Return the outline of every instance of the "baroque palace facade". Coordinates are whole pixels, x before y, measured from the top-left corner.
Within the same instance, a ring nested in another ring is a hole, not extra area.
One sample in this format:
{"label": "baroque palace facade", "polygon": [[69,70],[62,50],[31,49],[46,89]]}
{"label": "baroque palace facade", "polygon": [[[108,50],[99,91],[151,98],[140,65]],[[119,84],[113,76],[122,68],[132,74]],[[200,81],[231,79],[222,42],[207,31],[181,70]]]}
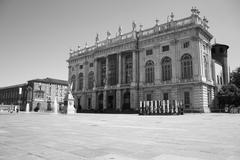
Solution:
{"label": "baroque palace facade", "polygon": [[[167,23],[159,25],[157,19],[154,27],[147,29],[143,29],[141,24],[138,31],[136,25],[133,21],[131,32],[123,34],[120,26],[116,37],[110,38],[111,33],[107,32],[107,38],[100,42],[98,35],[96,36],[95,45],[81,49],[79,48],[75,51],[71,51],[68,61],[69,65],[69,83],[72,83],[72,89],[75,100],[75,105],[83,109],[92,109],[100,112],[110,110],[118,111],[131,110],[138,110],[140,101],[149,100],[177,100],[183,102],[185,110],[193,110],[201,112],[207,112],[214,107],[214,99],[217,87],[228,82],[227,52],[228,46],[219,44],[211,45],[210,41],[213,37],[208,30],[208,22],[206,18],[201,18],[198,9],[192,8],[190,16],[179,20],[174,20],[174,15],[171,13],[171,18]],[[214,50],[214,58],[211,50]],[[225,53],[220,55],[220,51]]]}

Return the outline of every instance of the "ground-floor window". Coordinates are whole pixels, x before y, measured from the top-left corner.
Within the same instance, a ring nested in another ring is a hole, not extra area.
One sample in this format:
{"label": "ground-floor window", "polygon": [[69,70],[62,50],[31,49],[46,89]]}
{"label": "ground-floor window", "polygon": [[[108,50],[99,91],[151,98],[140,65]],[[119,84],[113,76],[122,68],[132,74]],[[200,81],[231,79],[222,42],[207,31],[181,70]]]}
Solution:
{"label": "ground-floor window", "polygon": [[151,94],[147,94],[146,97],[147,101],[151,101],[152,99],[152,95]]}
{"label": "ground-floor window", "polygon": [[169,96],[168,93],[163,93],[163,100],[169,100]]}

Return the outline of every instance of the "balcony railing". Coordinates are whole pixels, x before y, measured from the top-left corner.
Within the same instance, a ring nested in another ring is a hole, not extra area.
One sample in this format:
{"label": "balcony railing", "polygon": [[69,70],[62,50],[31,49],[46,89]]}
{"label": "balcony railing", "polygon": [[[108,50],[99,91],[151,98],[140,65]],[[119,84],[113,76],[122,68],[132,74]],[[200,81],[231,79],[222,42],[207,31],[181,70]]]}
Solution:
{"label": "balcony railing", "polygon": [[172,20],[166,23],[159,25],[155,25],[154,27],[143,30],[141,30],[137,32],[133,31],[126,33],[122,35],[119,35],[113,38],[108,38],[102,41],[96,41],[95,45],[89,46],[91,47],[86,47],[82,49],[74,51],[71,53],[70,54],[70,58],[76,56],[80,55],[84,53],[90,52],[96,49],[96,48],[100,48],[106,46],[117,43],[122,43],[127,42],[127,41],[136,39],[137,35],[139,37],[143,37],[155,34],[157,34],[172,30],[174,30],[185,27],[189,25],[199,25],[203,27],[203,28],[207,30],[210,27],[208,27],[206,18],[200,18],[199,15],[194,14],[189,17],[174,21]]}

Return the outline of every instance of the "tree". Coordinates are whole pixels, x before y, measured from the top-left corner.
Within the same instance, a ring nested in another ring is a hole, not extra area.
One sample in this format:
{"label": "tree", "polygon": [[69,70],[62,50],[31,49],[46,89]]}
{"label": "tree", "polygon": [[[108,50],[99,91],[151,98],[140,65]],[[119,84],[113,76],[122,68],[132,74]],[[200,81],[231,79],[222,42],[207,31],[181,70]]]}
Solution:
{"label": "tree", "polygon": [[218,93],[219,104],[220,104],[224,107],[226,105],[230,106],[231,105],[237,106],[240,105],[240,90],[235,84],[231,84],[230,82],[230,84],[222,86],[222,87]]}
{"label": "tree", "polygon": [[231,74],[230,75],[230,83],[235,84],[239,89],[240,87],[240,67],[238,67],[234,72],[233,70]]}

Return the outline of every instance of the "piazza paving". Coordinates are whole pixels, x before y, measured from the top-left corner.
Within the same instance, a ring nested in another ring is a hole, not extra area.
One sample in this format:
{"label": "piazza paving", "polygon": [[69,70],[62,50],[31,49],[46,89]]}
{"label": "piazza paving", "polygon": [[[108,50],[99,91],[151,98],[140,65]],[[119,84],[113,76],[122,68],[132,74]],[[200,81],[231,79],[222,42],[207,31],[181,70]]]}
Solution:
{"label": "piazza paving", "polygon": [[180,160],[240,160],[240,114],[188,114],[176,116],[141,116],[134,114],[87,114],[83,113],[71,115],[44,113],[26,113],[22,112],[18,114],[14,113],[0,112],[0,160],[67,160],[130,160],[169,160],[173,159]]}

